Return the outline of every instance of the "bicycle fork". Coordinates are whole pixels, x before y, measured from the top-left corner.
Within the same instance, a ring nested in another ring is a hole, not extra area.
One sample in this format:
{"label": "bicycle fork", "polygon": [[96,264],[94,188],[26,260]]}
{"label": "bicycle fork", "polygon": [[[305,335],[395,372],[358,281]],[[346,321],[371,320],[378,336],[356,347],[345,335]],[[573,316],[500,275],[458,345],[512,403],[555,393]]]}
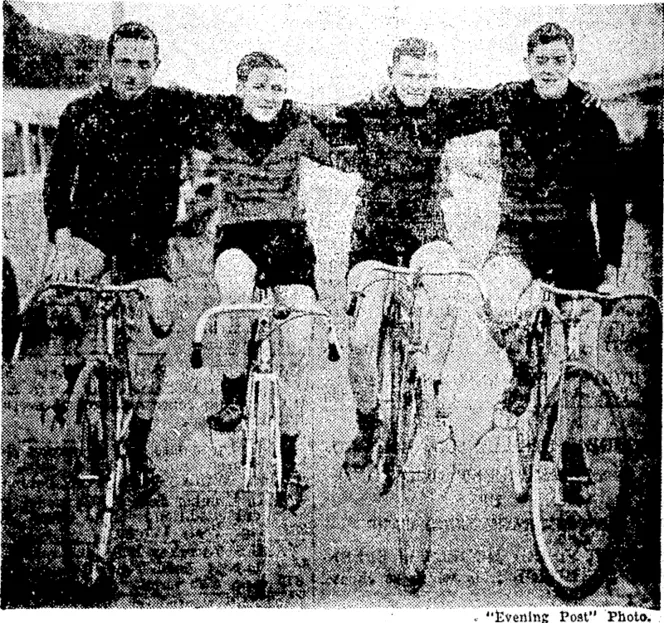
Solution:
{"label": "bicycle fork", "polygon": [[[257,339],[262,335],[255,369],[250,371],[247,389],[246,409],[248,417],[246,423],[246,451],[243,487],[246,492],[249,488],[252,474],[253,454],[258,434],[268,434],[274,441],[274,460],[276,464],[277,491],[281,491],[282,470],[280,430],[280,414],[279,383],[278,374],[272,371],[272,357],[270,341],[268,336],[269,324],[265,319],[260,319]],[[269,419],[267,428],[263,422],[259,422],[259,418],[263,417],[262,407],[269,409]],[[267,405],[261,402],[267,399]],[[262,432],[259,427],[263,428]]]}
{"label": "bicycle fork", "polygon": [[[564,319],[562,324],[565,348],[565,356],[560,366],[560,370],[558,390],[558,426],[554,427],[556,437],[555,452],[553,459],[558,476],[555,496],[557,504],[561,505],[565,503],[565,486],[572,486],[579,487],[591,485],[592,481],[587,468],[588,460],[581,430],[582,425],[581,414],[577,413],[575,417],[569,413],[569,401],[575,399],[572,395],[566,395],[566,376],[568,371],[581,364],[581,342],[580,301],[574,299],[569,317]],[[563,456],[565,452],[570,456]],[[573,461],[578,464],[572,466]]]}

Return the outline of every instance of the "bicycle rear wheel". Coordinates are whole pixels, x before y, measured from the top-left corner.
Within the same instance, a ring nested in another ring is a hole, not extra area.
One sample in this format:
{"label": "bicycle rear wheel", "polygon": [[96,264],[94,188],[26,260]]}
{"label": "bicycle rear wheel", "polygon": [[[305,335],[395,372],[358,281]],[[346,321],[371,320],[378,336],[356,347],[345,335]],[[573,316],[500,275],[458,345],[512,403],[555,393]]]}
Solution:
{"label": "bicycle rear wheel", "polygon": [[110,577],[109,555],[112,521],[119,476],[119,460],[116,455],[115,436],[116,419],[121,403],[117,371],[111,362],[99,359],[88,363],[81,372],[74,387],[68,410],[68,423],[75,423],[75,440],[77,451],[69,492],[70,531],[71,539],[70,554],[80,582],[89,586],[96,586]]}
{"label": "bicycle rear wheel", "polygon": [[550,394],[545,407],[533,463],[531,505],[533,530],[537,554],[547,581],[558,595],[567,599],[576,599],[592,593],[599,587],[611,566],[616,534],[621,485],[626,465],[624,430],[616,409],[614,394],[600,377],[581,367],[567,366],[559,382]]}

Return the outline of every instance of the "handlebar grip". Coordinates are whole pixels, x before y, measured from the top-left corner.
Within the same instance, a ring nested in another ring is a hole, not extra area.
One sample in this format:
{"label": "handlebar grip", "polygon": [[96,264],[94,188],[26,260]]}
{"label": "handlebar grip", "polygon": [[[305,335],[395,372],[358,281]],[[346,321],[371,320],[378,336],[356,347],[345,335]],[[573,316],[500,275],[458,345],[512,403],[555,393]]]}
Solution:
{"label": "handlebar grip", "polygon": [[340,357],[340,353],[335,329],[333,325],[330,325],[329,329],[328,338],[328,360],[331,362],[335,362],[339,361]]}
{"label": "handlebar grip", "polygon": [[340,360],[340,355],[338,347],[336,343],[328,343],[328,360],[331,362],[336,362]]}
{"label": "handlebar grip", "polygon": [[199,369],[203,366],[202,347],[203,346],[201,342],[192,342],[192,349],[190,359],[191,366],[195,369]]}

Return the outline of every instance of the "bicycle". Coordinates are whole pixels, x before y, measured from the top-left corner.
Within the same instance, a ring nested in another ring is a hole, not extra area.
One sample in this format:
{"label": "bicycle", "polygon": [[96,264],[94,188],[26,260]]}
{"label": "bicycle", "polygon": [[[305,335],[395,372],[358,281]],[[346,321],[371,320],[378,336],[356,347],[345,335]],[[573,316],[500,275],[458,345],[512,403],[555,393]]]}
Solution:
{"label": "bicycle", "polygon": [[197,321],[191,355],[191,366],[197,370],[203,366],[203,344],[206,327],[212,318],[225,314],[248,314],[256,317],[252,330],[249,352],[256,355],[250,358],[245,407],[241,428],[243,438],[242,491],[248,494],[246,498],[251,510],[242,517],[252,517],[253,497],[256,501],[255,510],[259,520],[252,536],[251,551],[257,563],[258,586],[265,592],[274,582],[276,570],[273,543],[273,515],[278,495],[282,490],[282,479],[280,419],[281,403],[279,391],[280,382],[275,367],[271,338],[286,323],[310,316],[326,319],[328,324],[328,359],[334,363],[341,358],[335,329],[330,313],[318,304],[308,307],[288,307],[276,304],[271,290],[258,288],[257,297],[259,301],[243,304],[214,306],[204,311]]}
{"label": "bicycle", "polygon": [[[618,301],[630,299],[651,300],[660,305],[652,296],[634,293],[609,295],[579,290],[564,290],[539,281],[535,283],[543,292],[542,302],[535,307],[529,332],[531,356],[535,365],[536,379],[528,409],[518,418],[513,430],[510,465],[517,500],[526,501],[530,492],[531,524],[537,556],[547,581],[557,595],[565,599],[579,599],[592,593],[602,584],[610,570],[617,538],[620,515],[619,509],[625,495],[623,490],[630,463],[625,427],[620,411],[620,401],[607,376],[599,369],[598,348],[593,362],[583,362],[581,319],[586,312],[585,303],[589,300],[600,305],[603,312]],[[562,359],[557,366],[549,360],[552,353],[553,329],[556,322],[562,328],[563,346]]]}
{"label": "bicycle", "polygon": [[[95,348],[93,354],[86,357],[73,385],[65,417],[59,419],[65,443],[73,453],[66,503],[69,529],[73,539],[68,552],[81,582],[89,587],[97,587],[111,580],[110,557],[112,530],[120,499],[128,489],[126,485],[129,477],[142,478],[130,463],[128,450],[129,434],[135,404],[128,350],[133,322],[130,318],[128,298],[135,297],[138,302],[144,302],[147,296],[141,287],[134,285],[100,285],[70,282],[54,282],[46,285],[38,297],[49,291],[90,294],[95,296]],[[149,315],[151,328],[156,335],[161,332]]]}
{"label": "bicycle", "polygon": [[[423,333],[423,319],[427,311],[424,278],[459,276],[471,278],[477,285],[484,301],[488,300],[484,286],[475,271],[463,268],[440,271],[425,271],[378,263],[374,269],[386,275],[373,280],[360,291],[352,293],[347,315],[354,316],[366,290],[373,285],[386,282],[390,284],[379,334],[378,362],[379,382],[378,413],[383,426],[374,450],[372,463],[377,467],[383,496],[396,489],[398,557],[397,572],[388,574],[389,578],[415,594],[424,583],[427,565],[431,554],[435,499],[450,488],[456,468],[456,444],[453,431],[446,414],[437,411],[433,379],[428,378],[424,361],[427,337]],[[449,456],[449,469],[445,469],[445,455]]]}

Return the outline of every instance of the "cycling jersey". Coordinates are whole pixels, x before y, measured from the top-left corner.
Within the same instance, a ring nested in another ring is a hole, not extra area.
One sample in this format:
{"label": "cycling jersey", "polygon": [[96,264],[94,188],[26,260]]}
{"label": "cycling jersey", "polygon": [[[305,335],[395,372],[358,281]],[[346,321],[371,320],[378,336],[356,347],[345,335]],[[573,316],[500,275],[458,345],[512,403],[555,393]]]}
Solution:
{"label": "cycling jersey", "polygon": [[301,222],[305,221],[305,210],[299,198],[299,187],[303,156],[323,164],[329,164],[329,148],[320,135],[313,127],[306,116],[294,109],[290,101],[286,101],[273,122],[259,122],[242,110],[242,101],[236,96],[219,97],[212,115],[215,146],[212,155],[209,174],[217,178],[212,200],[222,223],[238,223],[257,220],[280,220]]}
{"label": "cycling jersey", "polygon": [[333,147],[351,147],[356,151],[351,161],[364,178],[364,183],[359,192],[361,205],[356,214],[353,230],[349,266],[369,258],[394,264],[398,255],[407,264],[413,252],[425,243],[437,240],[449,241],[441,200],[451,196],[448,183],[449,169],[443,158],[443,150],[448,139],[465,134],[465,109],[471,102],[465,98],[472,92],[443,90],[436,87],[425,105],[420,107],[406,107],[392,88],[366,101],[339,108],[333,121],[318,118],[313,121]]}
{"label": "cycling jersey", "polygon": [[[564,97],[548,101],[538,96],[533,80],[502,85],[485,94],[474,98],[474,102],[467,110],[466,127],[476,131],[497,130],[500,136],[502,177],[501,216],[494,254],[510,246],[526,250],[525,257],[540,264],[555,261],[544,257],[557,248],[556,256],[562,257],[565,253],[593,259],[589,263],[578,265],[576,270],[603,271],[604,265],[620,265],[625,219],[624,199],[619,187],[616,163],[619,141],[615,126],[603,110],[583,104],[585,91],[571,82]],[[591,215],[593,201],[595,205],[597,231],[600,239],[597,243]]]}
{"label": "cycling jersey", "polygon": [[134,100],[121,100],[115,96],[110,86],[103,86],[69,104],[61,117],[46,176],[44,190],[44,205],[50,241],[59,228],[69,228],[72,234],[90,243],[109,256],[117,256],[134,278],[165,275],[168,243],[177,214],[182,158],[191,147],[210,148],[203,131],[210,98],[185,91],[152,87]]}

